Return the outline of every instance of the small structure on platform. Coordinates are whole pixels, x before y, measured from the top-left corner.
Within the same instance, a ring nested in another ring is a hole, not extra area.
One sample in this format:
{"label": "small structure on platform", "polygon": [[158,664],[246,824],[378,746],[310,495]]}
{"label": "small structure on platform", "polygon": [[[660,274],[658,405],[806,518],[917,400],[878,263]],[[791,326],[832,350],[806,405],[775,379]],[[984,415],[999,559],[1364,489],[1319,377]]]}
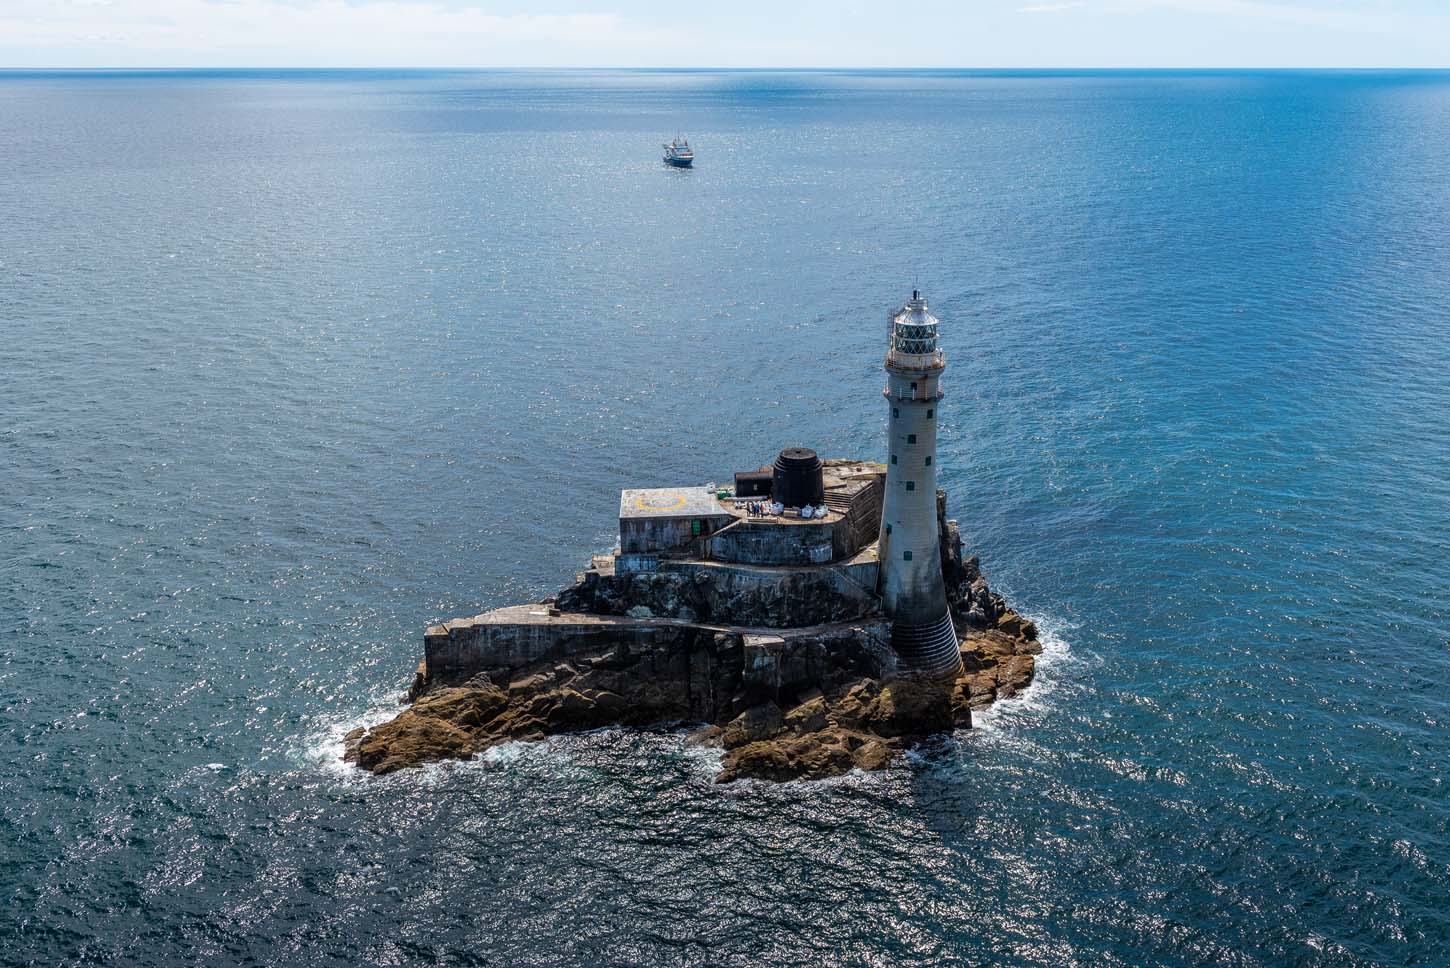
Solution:
{"label": "small structure on platform", "polygon": [[877,540],[885,472],[883,465],[857,461],[821,461],[813,449],[792,448],[782,451],[774,464],[755,472],[737,472],[736,481],[749,483],[748,494],[699,486],[622,490],[619,522],[620,542],[613,555],[612,572],[621,575],[678,567],[690,561],[773,567],[819,566],[851,560]]}
{"label": "small structure on platform", "polygon": [[758,470],[738,471],[734,473],[735,489],[735,497],[740,498],[766,498],[771,496],[773,481],[773,468],[765,467]]}
{"label": "small structure on platform", "polygon": [[801,508],[821,505],[824,501],[823,466],[815,451],[808,448],[798,447],[782,450],[773,465],[772,496],[775,501],[788,507]]}
{"label": "small structure on platform", "polygon": [[735,521],[735,515],[721,503],[716,492],[702,486],[673,488],[626,489],[621,492],[619,523],[620,538],[619,555],[631,557],[626,570],[647,570],[658,555],[686,548],[696,539],[705,537]]}

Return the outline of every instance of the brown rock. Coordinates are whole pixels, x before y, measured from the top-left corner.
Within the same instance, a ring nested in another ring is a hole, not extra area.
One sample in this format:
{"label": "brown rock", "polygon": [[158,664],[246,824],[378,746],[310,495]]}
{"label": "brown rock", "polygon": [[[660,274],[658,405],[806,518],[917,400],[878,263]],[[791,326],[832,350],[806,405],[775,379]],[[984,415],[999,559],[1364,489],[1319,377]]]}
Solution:
{"label": "brown rock", "polygon": [[1012,637],[1031,640],[1037,640],[1038,631],[1034,623],[1009,609],[1000,616],[996,624],[997,629]]}
{"label": "brown rock", "polygon": [[863,728],[883,737],[915,737],[950,730],[953,724],[949,686],[933,680],[904,678],[887,683],[867,708],[861,721]]}
{"label": "brown rock", "polygon": [[963,676],[954,682],[950,700],[954,727],[967,729],[972,728],[970,678]]}
{"label": "brown rock", "polygon": [[538,710],[539,719],[562,731],[585,729],[593,727],[597,717],[593,698],[572,688],[565,687],[539,695],[532,706]]}
{"label": "brown rock", "polygon": [[867,710],[880,692],[880,687],[875,680],[863,679],[849,686],[836,698],[829,703],[829,720],[831,724],[849,729],[859,728],[867,715]]}
{"label": "brown rock", "polygon": [[970,708],[977,709],[984,708],[992,703],[997,697],[997,680],[993,671],[989,670],[981,672],[973,673],[964,678],[968,696],[968,703]]}
{"label": "brown rock", "polygon": [[686,746],[695,746],[712,747],[722,745],[723,728],[715,725],[708,725],[688,734],[685,740]]}
{"label": "brown rock", "polygon": [[[1023,628],[1020,624],[1024,620],[1014,613],[1008,613],[998,628],[969,634],[961,645],[965,675],[957,681],[966,695],[967,708],[979,710],[999,698],[1010,698],[1030,683],[1035,673],[1035,656],[1043,651],[1041,644],[1034,639],[1010,635],[1007,630]],[[954,710],[961,701],[954,693]],[[1036,634],[1035,628],[1027,628],[1032,634]]]}
{"label": "brown rock", "polygon": [[445,720],[456,727],[470,730],[481,729],[501,713],[508,704],[510,698],[502,689],[485,680],[485,685],[479,687],[468,686],[443,689],[424,695],[407,711],[416,716]]}
{"label": "brown rock", "polygon": [[553,672],[544,672],[530,675],[511,681],[507,687],[511,698],[532,696],[549,688],[554,684]]}
{"label": "brown rock", "polygon": [[749,778],[782,781],[819,779],[843,774],[854,768],[870,771],[884,769],[892,763],[899,749],[888,740],[836,727],[828,728],[800,736],[782,736],[775,739],[752,742],[727,752],[722,761],[722,772],[715,778],[718,784]]}
{"label": "brown rock", "polygon": [[1009,658],[999,668],[997,672],[998,696],[1002,698],[1011,697],[1031,683],[1035,673],[1035,658],[1029,654]]}
{"label": "brown rock", "polygon": [[829,709],[823,696],[818,689],[809,694],[795,707],[786,713],[784,719],[785,727],[795,733],[800,734],[818,731],[825,728],[828,724]]}
{"label": "brown rock", "polygon": [[728,751],[722,761],[722,771],[716,778],[717,783],[727,783],[747,778],[781,781],[822,778],[844,774],[854,767],[865,769],[880,769],[889,764],[892,758],[890,748],[881,740],[837,728],[830,728],[802,736],[784,736],[777,739],[752,742]]}
{"label": "brown rock", "polygon": [[964,652],[969,650],[976,653],[984,664],[990,659],[999,659],[1016,654],[1019,641],[1000,630],[989,630],[968,636],[962,646]]}
{"label": "brown rock", "polygon": [[895,757],[897,751],[883,741],[876,739],[869,739],[862,743],[853,754],[853,762],[856,767],[865,771],[875,771],[887,768]]}
{"label": "brown rock", "polygon": [[357,727],[344,735],[344,761],[357,764],[359,756],[359,744],[366,731],[365,727]]}
{"label": "brown rock", "polygon": [[436,716],[420,715],[409,709],[392,721],[373,728],[360,739],[357,749],[357,765],[376,773],[384,774],[438,760],[470,758],[479,748],[474,737],[467,732]]}
{"label": "brown rock", "polygon": [[748,708],[723,728],[722,743],[727,750],[774,737],[784,728],[784,720],[780,709],[773,701]]}

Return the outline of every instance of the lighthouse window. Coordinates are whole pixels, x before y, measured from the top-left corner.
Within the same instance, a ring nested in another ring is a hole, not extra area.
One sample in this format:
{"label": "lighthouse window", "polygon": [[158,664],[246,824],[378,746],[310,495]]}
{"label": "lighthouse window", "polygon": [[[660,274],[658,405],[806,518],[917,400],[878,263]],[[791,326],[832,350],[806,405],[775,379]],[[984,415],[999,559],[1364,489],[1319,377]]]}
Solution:
{"label": "lighthouse window", "polygon": [[915,481],[908,481],[904,484],[907,491],[914,491],[915,487]]}
{"label": "lighthouse window", "polygon": [[928,455],[925,459],[925,466],[930,466],[932,463],[932,457]]}
{"label": "lighthouse window", "polygon": [[907,440],[908,444],[915,444],[917,441],[917,436],[914,434],[909,434]]}
{"label": "lighthouse window", "polygon": [[885,533],[889,536],[892,532],[892,526],[889,522],[885,526]]}
{"label": "lighthouse window", "polygon": [[909,561],[912,560],[912,551],[908,550],[903,552],[903,560]]}
{"label": "lighthouse window", "polygon": [[892,455],[891,458],[891,464],[895,465],[896,463],[897,465],[897,455]]}
{"label": "lighthouse window", "polygon": [[899,417],[899,408],[893,407],[892,410],[892,417],[894,418]]}
{"label": "lighthouse window", "polygon": [[934,408],[928,408],[926,415],[926,419],[932,419],[934,416]]}

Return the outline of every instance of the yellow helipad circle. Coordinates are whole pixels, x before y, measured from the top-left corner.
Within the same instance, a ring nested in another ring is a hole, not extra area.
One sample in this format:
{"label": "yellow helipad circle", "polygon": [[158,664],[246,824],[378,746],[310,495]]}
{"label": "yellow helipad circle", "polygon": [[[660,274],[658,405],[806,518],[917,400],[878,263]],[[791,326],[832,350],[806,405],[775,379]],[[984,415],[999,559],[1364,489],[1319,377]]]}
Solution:
{"label": "yellow helipad circle", "polygon": [[641,495],[635,498],[635,506],[641,510],[669,510],[681,507],[688,502],[684,495],[674,492],[652,495]]}

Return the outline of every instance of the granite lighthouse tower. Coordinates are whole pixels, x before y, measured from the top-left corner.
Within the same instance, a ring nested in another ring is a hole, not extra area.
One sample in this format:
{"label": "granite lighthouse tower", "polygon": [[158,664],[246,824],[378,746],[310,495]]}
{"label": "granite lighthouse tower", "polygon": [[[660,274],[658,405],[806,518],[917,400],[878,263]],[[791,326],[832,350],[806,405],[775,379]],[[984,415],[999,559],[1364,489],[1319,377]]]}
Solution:
{"label": "granite lighthouse tower", "polygon": [[936,476],[936,430],[943,393],[938,383],[946,362],[938,344],[938,322],[919,293],[914,290],[910,301],[891,316],[888,348],[885,360],[887,382],[883,394],[889,402],[888,459],[879,542],[880,589],[884,610],[891,621],[891,644],[906,666],[930,675],[957,675],[961,667],[958,642],[945,593],[939,546]]}

